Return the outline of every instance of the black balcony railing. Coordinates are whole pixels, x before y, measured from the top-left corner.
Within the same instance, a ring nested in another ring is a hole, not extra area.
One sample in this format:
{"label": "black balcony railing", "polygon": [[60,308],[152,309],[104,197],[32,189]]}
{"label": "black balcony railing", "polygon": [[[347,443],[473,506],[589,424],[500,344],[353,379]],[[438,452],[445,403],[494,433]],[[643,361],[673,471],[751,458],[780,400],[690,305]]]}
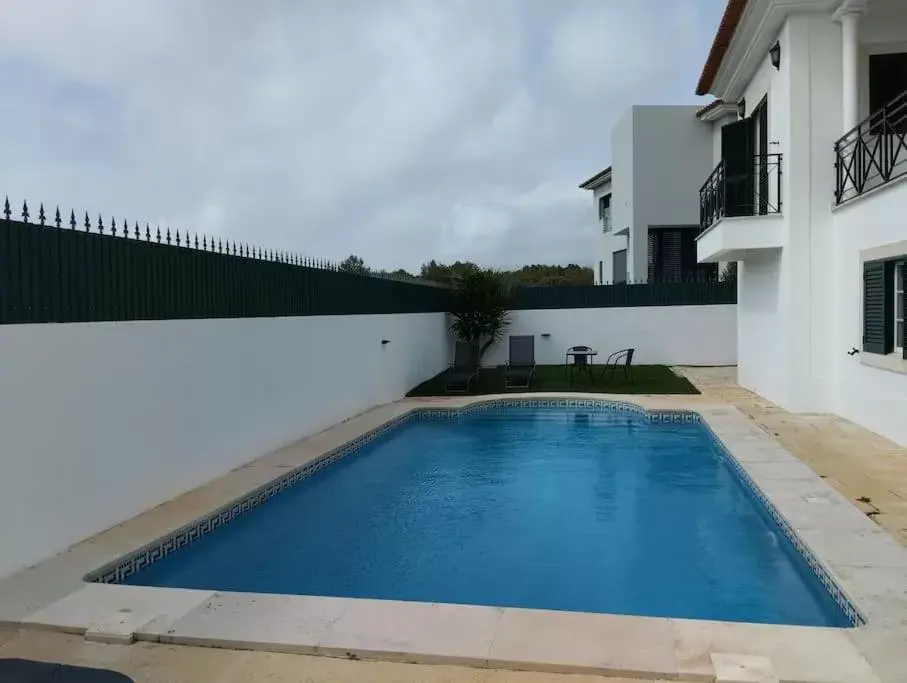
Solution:
{"label": "black balcony railing", "polygon": [[782,170],[782,154],[776,153],[747,158],[743,163],[732,163],[722,160],[710,175],[700,190],[700,227],[703,231],[722,218],[775,214],[781,212],[782,200],[781,184]]}
{"label": "black balcony railing", "polygon": [[836,165],[836,180],[835,197],[838,204],[858,196],[869,190],[883,185],[907,172],[907,90],[891,102],[872,114],[843,136],[835,143]]}

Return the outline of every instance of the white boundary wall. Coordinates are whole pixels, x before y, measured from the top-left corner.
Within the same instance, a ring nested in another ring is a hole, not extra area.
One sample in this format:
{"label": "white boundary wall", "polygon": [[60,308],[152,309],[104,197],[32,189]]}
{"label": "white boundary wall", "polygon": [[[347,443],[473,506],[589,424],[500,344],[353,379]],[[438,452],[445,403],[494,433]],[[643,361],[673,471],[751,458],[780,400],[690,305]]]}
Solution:
{"label": "white boundary wall", "polygon": [[36,562],[76,542],[198,486],[283,445],[316,432],[371,407],[400,398],[412,387],[443,370],[452,356],[447,316],[431,314],[158,321],[1,326],[0,336],[0,577]]}
{"label": "white boundary wall", "polygon": [[[737,329],[736,304],[718,305],[525,310],[512,312],[512,324],[508,331],[510,335],[534,334],[537,364],[564,364],[566,348],[576,345],[591,346],[600,353],[595,363],[602,363],[611,352],[628,347],[635,347],[634,364],[694,365],[735,365],[737,357]],[[506,339],[490,349],[483,359],[483,365],[498,365],[507,361],[508,351]]]}

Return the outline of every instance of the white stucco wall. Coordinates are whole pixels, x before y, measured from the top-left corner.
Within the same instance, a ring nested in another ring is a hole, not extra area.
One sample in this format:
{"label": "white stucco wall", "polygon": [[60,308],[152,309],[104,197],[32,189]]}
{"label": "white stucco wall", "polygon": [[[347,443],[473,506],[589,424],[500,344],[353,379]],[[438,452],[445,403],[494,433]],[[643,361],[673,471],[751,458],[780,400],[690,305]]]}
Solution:
{"label": "white stucco wall", "polygon": [[0,395],[0,576],[35,562],[296,439],[309,435],[370,407],[399,398],[412,387],[444,369],[452,356],[445,314],[303,317],[0,326],[0,383],[5,389]]}
{"label": "white stucco wall", "polygon": [[836,412],[847,418],[899,443],[907,445],[907,375],[864,365],[861,361],[862,353],[849,357],[846,352],[854,347],[862,349],[862,261],[860,252],[896,244],[898,253],[907,254],[907,226],[903,219],[907,212],[907,182],[902,181],[840,207],[834,214],[835,231],[839,246],[834,263],[833,294],[840,315],[836,316],[834,332],[830,346],[833,356],[836,381],[834,395]]}
{"label": "white stucco wall", "polygon": [[[536,361],[540,364],[563,364],[566,348],[576,345],[588,345],[599,351],[598,362],[602,362],[611,352],[628,347],[635,348],[634,364],[705,365],[732,365],[736,362],[737,334],[735,305],[715,305],[711,306],[683,306],[533,310],[513,311],[509,335],[535,334]],[[490,349],[483,360],[483,365],[498,365],[508,360],[507,339]]]}
{"label": "white stucco wall", "polygon": [[[832,411],[833,366],[829,341],[834,323],[834,300],[831,294],[832,270],[827,267],[833,258],[834,244],[830,222],[830,199],[834,188],[833,143],[841,127],[841,47],[840,26],[824,15],[794,15],[786,21],[777,39],[782,45],[781,69],[774,69],[767,55],[744,91],[748,116],[767,93],[768,97],[769,152],[783,154],[781,193],[783,246],[780,255],[755,253],[742,268],[746,273],[740,280],[741,345],[739,363],[741,384],[789,410],[808,412]],[[767,301],[778,298],[770,326],[749,312],[753,309],[765,312]]]}
{"label": "white stucco wall", "polygon": [[767,251],[738,264],[738,300],[737,309],[738,331],[738,381],[740,385],[776,402],[787,396],[787,357],[785,342],[787,325],[784,296],[780,288],[781,274],[781,253],[777,251]]}
{"label": "white stucco wall", "polygon": [[700,122],[696,116],[699,106],[635,106],[634,185],[637,190],[634,200],[634,218],[638,228],[636,232],[644,259],[636,264],[638,268],[647,266],[645,245],[648,227],[699,225],[699,189],[714,167],[710,150],[712,139],[711,125]]}
{"label": "white stucco wall", "polygon": [[[614,126],[611,133],[612,165],[612,204],[613,232],[628,230],[632,234],[634,227],[633,205],[634,187],[633,164],[633,110],[631,107]],[[628,276],[633,279],[639,275],[632,271],[632,244],[628,256]]]}

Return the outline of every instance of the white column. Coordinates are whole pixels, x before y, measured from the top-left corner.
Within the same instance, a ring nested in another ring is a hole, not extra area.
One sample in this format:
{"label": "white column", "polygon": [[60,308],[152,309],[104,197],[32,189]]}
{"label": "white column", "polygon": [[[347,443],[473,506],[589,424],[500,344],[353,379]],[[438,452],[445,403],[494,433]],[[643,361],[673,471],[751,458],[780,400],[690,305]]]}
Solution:
{"label": "white column", "polygon": [[844,130],[849,131],[859,123],[859,61],[858,38],[859,14],[855,12],[849,12],[841,16],[843,47],[842,93],[843,117]]}

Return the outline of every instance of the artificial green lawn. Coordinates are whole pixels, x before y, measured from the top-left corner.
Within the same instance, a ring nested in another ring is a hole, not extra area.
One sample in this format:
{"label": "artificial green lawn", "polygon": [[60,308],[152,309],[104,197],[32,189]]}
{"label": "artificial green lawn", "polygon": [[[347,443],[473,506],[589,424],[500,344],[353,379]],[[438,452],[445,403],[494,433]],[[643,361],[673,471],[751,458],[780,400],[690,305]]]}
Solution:
{"label": "artificial green lawn", "polygon": [[[637,394],[698,394],[699,392],[688,380],[673,373],[668,366],[650,365],[632,366],[632,382],[625,382],[621,368],[615,371],[610,381],[603,379],[601,366],[595,368],[595,382],[591,383],[587,373],[575,374],[573,385],[569,383],[564,365],[537,366],[536,373],[529,391],[538,392],[583,392]],[[469,394],[476,395],[526,391],[522,389],[504,390],[503,368],[482,368],[478,382],[473,380]],[[449,395],[445,390],[445,371],[412,389],[406,396],[410,397]]]}

